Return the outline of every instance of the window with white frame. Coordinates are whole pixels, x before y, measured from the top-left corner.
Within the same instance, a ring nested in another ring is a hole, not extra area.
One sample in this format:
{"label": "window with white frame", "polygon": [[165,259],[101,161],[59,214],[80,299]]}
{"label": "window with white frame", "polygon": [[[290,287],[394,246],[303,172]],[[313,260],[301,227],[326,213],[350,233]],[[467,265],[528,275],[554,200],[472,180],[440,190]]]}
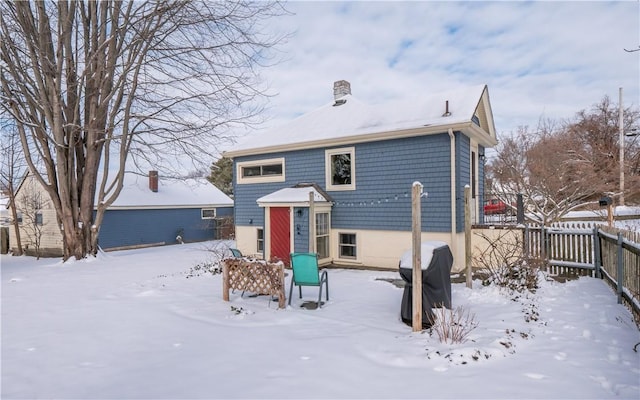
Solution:
{"label": "window with white frame", "polygon": [[339,240],[338,244],[339,248],[339,258],[352,259],[357,259],[357,248],[356,233],[339,233]]}
{"label": "window with white frame", "polygon": [[214,208],[210,208],[206,209],[201,209],[201,218],[204,219],[215,219],[216,217],[216,209]]}
{"label": "window with white frame", "polygon": [[43,225],[43,216],[42,212],[36,212],[35,217],[35,224],[41,226]]}
{"label": "window with white frame", "polygon": [[264,232],[263,228],[258,228],[257,231],[257,239],[256,248],[258,253],[264,253]]}
{"label": "window with white frame", "polygon": [[329,217],[329,213],[317,213],[315,218],[316,240],[316,251],[320,259],[327,258],[329,257],[329,248],[330,244],[329,235],[330,228]]}
{"label": "window with white frame", "polygon": [[327,190],[355,190],[356,186],[355,179],[355,147],[347,147],[349,148],[330,149],[325,151],[325,174]]}
{"label": "window with white frame", "polygon": [[272,159],[268,159],[252,161],[242,162],[237,163],[236,168],[236,179],[238,184],[258,183],[277,182],[281,182],[285,181],[285,163],[284,158],[276,158]]}

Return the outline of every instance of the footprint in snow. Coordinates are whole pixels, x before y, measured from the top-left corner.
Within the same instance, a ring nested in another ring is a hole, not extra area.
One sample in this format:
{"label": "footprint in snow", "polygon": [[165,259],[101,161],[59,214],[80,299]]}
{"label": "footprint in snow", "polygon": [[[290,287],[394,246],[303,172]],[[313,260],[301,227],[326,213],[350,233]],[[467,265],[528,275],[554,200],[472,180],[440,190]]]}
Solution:
{"label": "footprint in snow", "polygon": [[440,367],[436,367],[435,366],[434,371],[439,372],[444,372],[448,370],[448,368],[443,366],[438,366]]}
{"label": "footprint in snow", "polygon": [[563,361],[566,360],[567,356],[567,354],[563,352],[558,352],[554,357],[555,359],[559,361]]}
{"label": "footprint in snow", "polygon": [[542,374],[536,373],[525,373],[525,376],[532,379],[540,380],[546,377]]}
{"label": "footprint in snow", "polygon": [[607,378],[603,376],[590,376],[591,379],[600,384],[603,389],[607,390],[611,390],[612,388],[611,384]]}

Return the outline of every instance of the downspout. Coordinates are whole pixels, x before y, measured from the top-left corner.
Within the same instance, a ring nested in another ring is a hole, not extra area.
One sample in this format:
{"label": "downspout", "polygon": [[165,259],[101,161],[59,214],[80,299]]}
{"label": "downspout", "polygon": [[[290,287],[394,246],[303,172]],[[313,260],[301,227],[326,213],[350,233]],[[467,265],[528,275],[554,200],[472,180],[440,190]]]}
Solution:
{"label": "downspout", "polygon": [[448,132],[450,139],[450,152],[451,188],[450,187],[451,193],[451,250],[455,260],[457,253],[456,226],[456,171],[455,167],[456,163],[455,154],[455,136],[451,127],[450,129],[449,127]]}
{"label": "downspout", "polygon": [[315,213],[314,196],[314,192],[310,190],[309,195],[309,252],[316,253],[315,242]]}

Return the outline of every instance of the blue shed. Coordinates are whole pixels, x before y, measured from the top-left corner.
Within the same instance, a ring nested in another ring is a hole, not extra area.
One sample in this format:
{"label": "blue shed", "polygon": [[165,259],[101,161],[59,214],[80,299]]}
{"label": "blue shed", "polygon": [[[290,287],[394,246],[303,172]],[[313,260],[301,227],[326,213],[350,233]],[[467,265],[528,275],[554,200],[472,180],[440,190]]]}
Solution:
{"label": "blue shed", "polygon": [[233,219],[233,200],[205,179],[173,179],[160,177],[156,171],[151,171],[148,177],[127,173],[122,191],[116,201],[106,210],[99,234],[99,245],[103,250],[129,248],[144,246],[203,241],[224,238],[226,229]]}

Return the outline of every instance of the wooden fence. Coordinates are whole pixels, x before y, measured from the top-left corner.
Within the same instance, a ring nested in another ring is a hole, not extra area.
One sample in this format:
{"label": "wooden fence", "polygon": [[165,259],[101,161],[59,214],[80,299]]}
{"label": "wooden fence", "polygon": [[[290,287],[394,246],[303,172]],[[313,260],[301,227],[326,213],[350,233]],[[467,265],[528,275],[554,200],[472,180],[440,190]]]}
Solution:
{"label": "wooden fence", "polygon": [[616,291],[618,298],[618,303],[626,303],[633,312],[635,320],[640,322],[640,233],[595,225],[591,226],[583,224],[571,225],[563,224],[550,227],[532,226],[525,226],[523,233],[525,255],[532,257],[544,259],[551,273],[561,275],[585,275],[605,279]]}

